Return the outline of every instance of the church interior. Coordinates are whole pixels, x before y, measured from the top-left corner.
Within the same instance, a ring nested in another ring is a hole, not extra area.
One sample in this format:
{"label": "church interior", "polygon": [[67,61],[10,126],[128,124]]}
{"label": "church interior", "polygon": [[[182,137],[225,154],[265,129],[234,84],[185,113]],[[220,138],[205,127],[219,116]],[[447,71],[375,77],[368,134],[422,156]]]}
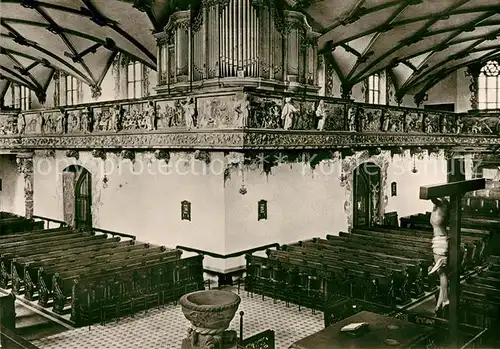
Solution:
{"label": "church interior", "polygon": [[190,349],[477,348],[500,348],[500,196],[500,6],[496,0],[0,0],[0,347],[17,349],[104,348]]}

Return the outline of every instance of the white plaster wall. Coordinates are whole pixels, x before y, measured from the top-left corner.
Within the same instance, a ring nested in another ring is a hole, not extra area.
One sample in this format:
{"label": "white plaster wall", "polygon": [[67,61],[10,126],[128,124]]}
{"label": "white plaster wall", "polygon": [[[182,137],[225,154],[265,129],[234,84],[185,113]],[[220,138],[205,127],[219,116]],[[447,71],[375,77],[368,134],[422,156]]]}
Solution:
{"label": "white plaster wall", "polygon": [[[55,159],[35,156],[34,161],[35,172],[34,177],[34,215],[63,219],[62,170],[72,164],[80,164],[92,173],[93,217],[93,225],[99,228],[136,235],[138,240],[171,247],[182,245],[218,253],[225,254],[223,170],[203,173],[204,163],[194,159],[187,154],[172,153],[168,169],[164,164],[159,167],[159,161],[150,153],[138,153],[134,164],[129,160],[124,160],[113,154],[107,153],[106,162],[95,158],[88,152],[80,152],[79,160],[65,158],[65,152],[57,151]],[[192,210],[192,221],[181,220],[181,203],[184,199],[190,201]],[[105,173],[108,180],[107,187],[102,186]],[[214,153],[211,158],[223,157],[221,153]],[[214,266],[221,262],[213,262]]]}
{"label": "white plaster wall", "polygon": [[0,210],[3,211],[15,213],[21,215],[25,215],[24,184],[24,178],[17,170],[16,157],[9,155],[0,155],[0,178],[2,181],[2,190],[0,193]]}
{"label": "white plaster wall", "polygon": [[[447,179],[447,163],[442,152],[438,155],[425,155],[421,158],[417,156],[415,162],[416,173],[412,172],[414,161],[408,150],[403,155],[394,155],[392,160],[388,168],[388,174],[386,192],[388,199],[388,203],[386,207],[386,212],[397,211],[399,217],[424,212],[432,209],[432,202],[419,199],[419,186],[442,183],[446,183]],[[391,197],[391,183],[396,181],[397,187],[397,196]]]}
{"label": "white plaster wall", "polygon": [[[344,211],[345,191],[340,185],[339,177],[340,169],[338,161],[321,162],[313,171],[308,165],[299,163],[291,164],[284,164],[272,168],[272,173],[268,176],[262,173],[261,169],[244,170],[244,179],[248,192],[243,196],[239,192],[242,183],[241,174],[234,170],[230,179],[226,181],[225,195],[226,199],[226,249],[228,253],[242,250],[261,245],[277,242],[281,244],[288,243],[317,236],[324,236],[329,233],[336,233],[340,230],[347,230],[347,219]],[[261,198],[268,201],[268,219],[259,221],[257,216],[258,202]]]}
{"label": "white plaster wall", "polygon": [[442,104],[455,104],[455,109],[457,106],[457,73],[455,72],[449,75],[434,86],[428,91],[428,100],[423,105]]}

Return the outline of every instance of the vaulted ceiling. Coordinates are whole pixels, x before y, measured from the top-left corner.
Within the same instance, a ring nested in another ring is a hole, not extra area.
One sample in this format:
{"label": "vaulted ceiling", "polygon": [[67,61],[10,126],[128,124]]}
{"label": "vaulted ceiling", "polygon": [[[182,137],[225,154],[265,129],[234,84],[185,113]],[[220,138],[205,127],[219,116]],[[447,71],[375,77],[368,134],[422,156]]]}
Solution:
{"label": "vaulted ceiling", "polygon": [[[450,73],[463,66],[500,56],[500,0],[283,0],[289,8],[305,13],[314,29],[322,34],[319,40],[320,49],[325,53],[345,86],[351,86],[362,81],[371,74],[388,68],[399,95],[425,91]],[[174,9],[200,2],[192,0],[0,0],[0,97],[10,81],[22,84],[42,94],[46,89],[55,69],[74,75],[91,86],[99,86],[117,53],[124,52],[152,68],[156,69],[156,44],[152,33],[160,31]]]}
{"label": "vaulted ceiling", "polygon": [[52,76],[55,69],[71,74],[91,86],[99,86],[117,53],[124,52],[154,69],[156,68],[156,42],[152,33],[160,31],[166,15],[171,11],[173,0],[139,1],[95,0],[0,0],[0,78],[22,84],[37,92],[44,92]]}
{"label": "vaulted ceiling", "polygon": [[323,33],[318,42],[323,50],[331,54],[332,63],[341,79],[347,86],[357,84],[370,75],[384,69],[389,69],[399,95],[423,92],[452,72],[459,68],[475,62],[483,61],[500,55],[500,0],[310,0],[294,3],[294,7],[302,7],[315,29]]}

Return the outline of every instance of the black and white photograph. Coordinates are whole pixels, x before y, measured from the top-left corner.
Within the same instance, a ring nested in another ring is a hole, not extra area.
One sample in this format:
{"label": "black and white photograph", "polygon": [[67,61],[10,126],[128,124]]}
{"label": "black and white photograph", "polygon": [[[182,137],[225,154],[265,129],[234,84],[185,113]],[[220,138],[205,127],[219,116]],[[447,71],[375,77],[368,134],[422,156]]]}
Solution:
{"label": "black and white photograph", "polygon": [[500,0],[0,0],[0,349],[500,349],[500,8]]}

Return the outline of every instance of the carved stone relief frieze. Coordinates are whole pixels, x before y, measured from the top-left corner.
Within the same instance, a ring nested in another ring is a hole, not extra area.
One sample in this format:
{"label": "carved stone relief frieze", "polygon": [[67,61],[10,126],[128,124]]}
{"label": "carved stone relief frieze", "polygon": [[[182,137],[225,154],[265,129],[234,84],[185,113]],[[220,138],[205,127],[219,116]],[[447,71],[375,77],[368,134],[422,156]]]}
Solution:
{"label": "carved stone relief frieze", "polygon": [[424,114],[424,132],[427,133],[435,133],[439,132],[440,126],[440,118],[438,114],[431,113],[428,113]]}
{"label": "carved stone relief frieze", "polygon": [[67,121],[66,132],[69,133],[80,133],[81,131],[81,124],[82,112],[80,109],[76,110],[67,111]]}
{"label": "carved stone relief frieze", "polygon": [[183,111],[181,107],[181,100],[171,100],[169,101],[158,101],[156,104],[156,116],[157,114],[156,126],[158,130],[167,129],[171,127],[181,127],[186,125],[185,123]]}
{"label": "carved stone relief frieze", "polygon": [[386,132],[404,132],[404,122],[405,116],[403,111],[399,110],[384,110],[382,114],[381,127],[381,131]]}
{"label": "carved stone relief frieze", "polygon": [[344,116],[346,105],[344,104],[324,103],[325,120],[323,130],[328,131],[341,131],[345,129]]}
{"label": "carved stone relief frieze", "polygon": [[207,98],[199,98],[197,101],[197,119],[199,128],[227,128],[242,127],[245,115],[248,112],[249,104],[233,95],[234,96],[226,96]]}
{"label": "carved stone relief frieze", "polygon": [[362,131],[372,132],[376,132],[381,130],[382,124],[382,110],[375,108],[367,108],[365,107],[362,114],[358,114],[360,125]]}
{"label": "carved stone relief frieze", "polygon": [[417,112],[409,112],[405,113],[405,120],[404,131],[409,133],[414,132],[422,132],[423,128],[423,113]]}
{"label": "carved stone relief frieze", "polygon": [[[156,123],[154,105],[152,107],[152,112],[148,103],[137,103],[118,107],[121,109],[114,108],[111,112],[111,121],[108,125],[109,129],[117,132],[123,130],[153,130]],[[153,118],[153,125],[150,127],[149,123]]]}
{"label": "carved stone relief frieze", "polygon": [[7,114],[3,115],[0,115],[0,135],[7,135],[16,134],[17,132],[17,116],[14,114]]}
{"label": "carved stone relief frieze", "polygon": [[259,128],[274,129],[281,128],[281,113],[282,103],[281,99],[273,98],[253,97],[251,103],[251,107],[250,118],[248,126],[252,128]]}
{"label": "carved stone relief frieze", "polygon": [[33,113],[23,113],[21,118],[22,120],[18,119],[18,123],[21,127],[21,133],[30,134],[41,134],[43,127],[43,118],[42,113],[38,112]]}

